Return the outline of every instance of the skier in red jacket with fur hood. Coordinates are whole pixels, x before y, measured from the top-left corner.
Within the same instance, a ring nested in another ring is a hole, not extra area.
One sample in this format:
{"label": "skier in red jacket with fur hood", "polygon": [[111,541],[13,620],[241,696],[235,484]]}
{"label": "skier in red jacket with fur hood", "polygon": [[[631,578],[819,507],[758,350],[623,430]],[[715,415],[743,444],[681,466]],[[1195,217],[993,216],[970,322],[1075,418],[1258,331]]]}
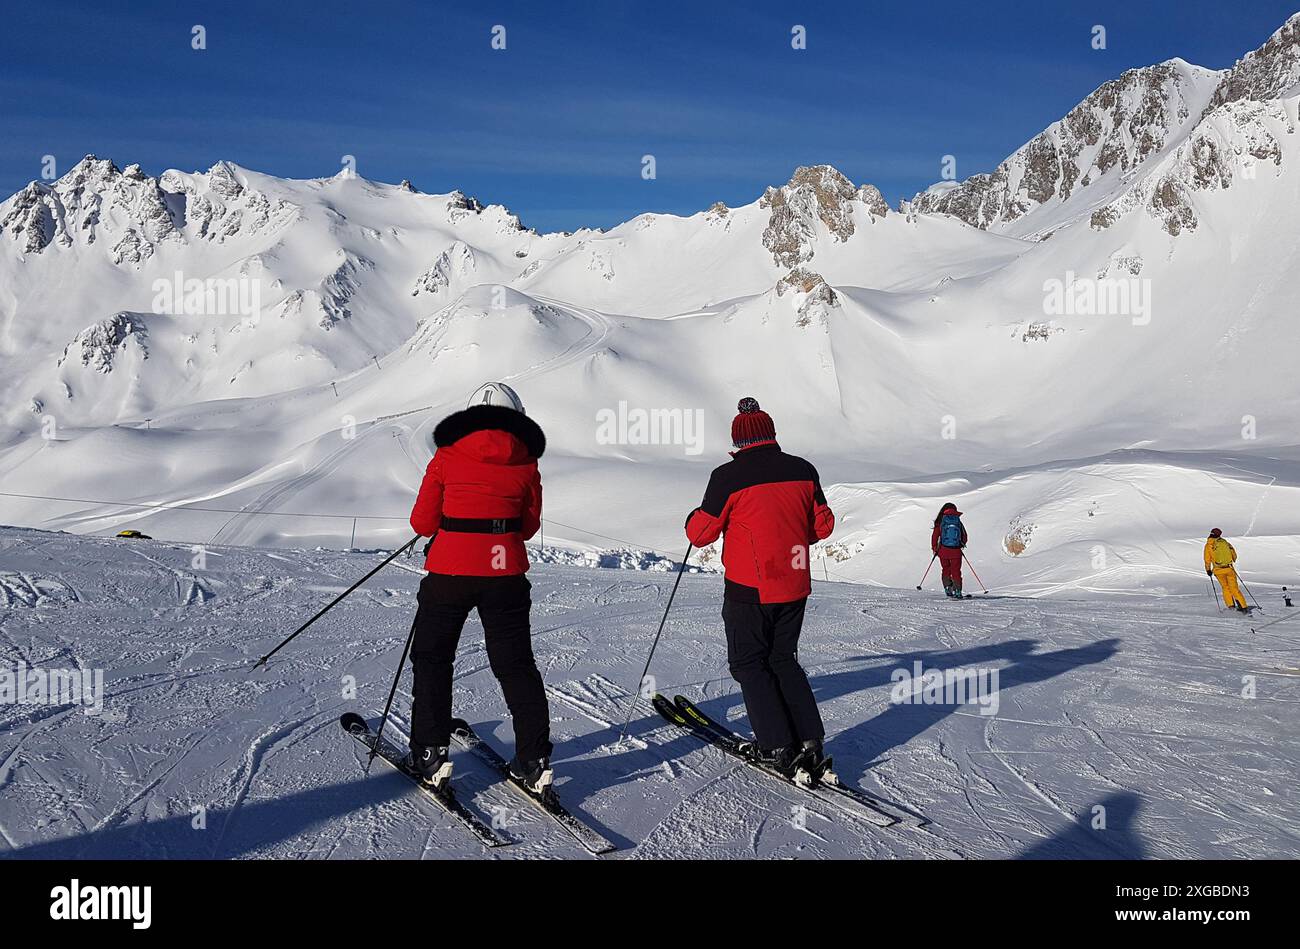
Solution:
{"label": "skier in red jacket with fur hood", "polygon": [[545,795],[552,781],[548,702],[531,647],[529,565],[524,543],[540,529],[542,494],[537,462],[546,448],[541,428],[526,416],[517,395],[503,383],[491,383],[477,390],[468,407],[445,418],[434,430],[435,453],[428,466],[409,520],[417,534],[434,538],[426,549],[426,576],[420,585],[412,657],[414,680],[410,744],[413,765],[425,782],[443,788],[452,774],[448,751],[452,713],[453,663],[461,631],[471,609],[479,610],[490,667],[500,683],[513,720],[517,749],[510,769],[529,789]]}
{"label": "skier in red jacket with fur hood", "polygon": [[730,672],[740,685],[760,753],[790,778],[813,783],[828,776],[830,761],[823,754],[824,727],[808,680],[796,657],[806,603],[811,591],[808,547],[832,534],[835,519],[822,491],[816,469],[804,459],[782,452],[776,440],[774,423],[753,398],[741,398],[732,426],[733,460],[713,471],[701,505],[689,516],[685,529],[690,542],[700,548],[725,535],[722,557],[725,570],[723,611]]}

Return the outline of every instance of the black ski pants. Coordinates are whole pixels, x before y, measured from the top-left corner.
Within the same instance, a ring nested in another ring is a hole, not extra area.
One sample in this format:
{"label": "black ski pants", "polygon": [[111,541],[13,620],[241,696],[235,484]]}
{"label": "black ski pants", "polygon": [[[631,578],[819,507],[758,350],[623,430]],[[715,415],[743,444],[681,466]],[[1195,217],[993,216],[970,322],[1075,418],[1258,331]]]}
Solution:
{"label": "black ski pants", "polygon": [[414,677],[411,745],[448,746],[452,713],[453,664],[461,632],[471,609],[477,609],[483,628],[490,669],[499,681],[513,721],[517,757],[527,762],[551,755],[548,702],[532,650],[530,625],[531,585],[524,575],[501,577],[455,576],[429,573],[420,584],[411,659]]}
{"label": "black ski pants", "polygon": [[734,679],[739,683],[758,747],[770,751],[808,740],[824,738],[824,728],[810,684],[796,657],[807,598],[787,603],[771,604],[750,603],[724,598],[722,614],[727,638],[729,668]]}

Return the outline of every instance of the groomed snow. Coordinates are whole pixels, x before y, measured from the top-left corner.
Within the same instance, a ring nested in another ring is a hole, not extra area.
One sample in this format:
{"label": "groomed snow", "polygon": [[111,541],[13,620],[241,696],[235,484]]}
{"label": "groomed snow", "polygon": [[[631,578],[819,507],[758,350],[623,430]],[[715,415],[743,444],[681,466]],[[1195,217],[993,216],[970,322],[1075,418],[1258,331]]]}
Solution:
{"label": "groomed snow", "polygon": [[[620,845],[619,858],[864,857],[1294,857],[1300,837],[1295,781],[1300,752],[1295,723],[1300,685],[1300,622],[1262,623],[1288,614],[1279,606],[1252,620],[1218,612],[1208,596],[994,598],[948,603],[936,592],[817,582],[800,653],[821,703],[840,775],[931,818],[922,830],[876,830],[838,815],[678,734],[642,707],[620,745],[619,724],[673,579],[672,573],[544,564],[534,569],[534,646],[551,696],[559,793]],[[0,529],[0,652],[8,668],[105,670],[104,708],[93,716],[76,706],[0,706],[0,854],[13,857],[239,858],[480,857],[485,855],[440,809],[380,762],[366,778],[362,751],[336,724],[344,710],[377,715],[414,611],[419,559],[398,560],[256,673],[253,660],[379,560],[383,553],[213,547],[199,570],[187,545]],[[717,575],[685,576],[653,668],[661,692],[682,692],[744,730],[743,709],[725,667]],[[458,755],[455,787],[475,808],[511,807],[516,845],[494,853],[501,858],[583,856],[568,837],[492,782],[475,761]],[[998,713],[967,705],[890,704],[891,672],[925,667],[999,670]],[[501,695],[487,667],[479,626],[470,621],[457,662],[456,710],[507,751],[512,740]],[[396,706],[399,729],[410,709],[405,675]]]}

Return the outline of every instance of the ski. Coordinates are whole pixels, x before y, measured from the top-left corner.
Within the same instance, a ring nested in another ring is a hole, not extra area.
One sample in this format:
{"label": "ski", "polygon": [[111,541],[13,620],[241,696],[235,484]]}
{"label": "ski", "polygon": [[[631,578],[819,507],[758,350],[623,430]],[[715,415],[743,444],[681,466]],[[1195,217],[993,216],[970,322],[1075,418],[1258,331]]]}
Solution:
{"label": "ski", "polygon": [[[861,815],[867,820],[880,826],[891,826],[895,824],[906,824],[910,826],[920,826],[928,822],[925,818],[855,787],[842,785],[832,771],[833,780],[820,782],[810,790],[829,792],[843,799],[835,802],[843,806],[850,801],[849,811],[863,809],[867,812]],[[729,728],[713,720],[685,697],[679,695],[674,697],[674,703],[681,712],[736,746],[738,751],[744,754],[744,739]],[[880,815],[889,819],[889,823],[879,823]],[[796,786],[808,790],[805,785],[789,782]],[[784,775],[774,771],[777,776],[785,780]]]}
{"label": "ski", "polygon": [[729,729],[716,723],[682,696],[676,696],[674,702],[657,693],[652,700],[653,707],[666,721],[692,733],[705,742],[711,744],[755,769],[788,785],[810,795],[828,805],[877,827],[889,827],[903,822],[903,818],[887,811],[875,802],[850,792],[841,797],[835,791],[838,785],[824,784],[813,787],[798,783],[746,752],[741,738]]}
{"label": "ski", "polygon": [[525,797],[539,810],[554,820],[587,850],[597,856],[617,849],[614,844],[571,812],[561,803],[553,790],[543,795],[533,793],[511,775],[508,762],[490,745],[480,739],[468,723],[461,719],[452,719],[452,736],[454,740],[494,769],[516,792]]}
{"label": "ski", "polygon": [[357,714],[349,712],[340,717],[340,726],[365,747],[373,751],[395,769],[409,778],[429,797],[439,804],[445,811],[457,819],[466,829],[486,847],[492,848],[509,845],[513,842],[499,835],[472,812],[457,798],[449,786],[437,791],[423,783],[406,763],[406,754],[386,738],[377,737],[364,719]]}

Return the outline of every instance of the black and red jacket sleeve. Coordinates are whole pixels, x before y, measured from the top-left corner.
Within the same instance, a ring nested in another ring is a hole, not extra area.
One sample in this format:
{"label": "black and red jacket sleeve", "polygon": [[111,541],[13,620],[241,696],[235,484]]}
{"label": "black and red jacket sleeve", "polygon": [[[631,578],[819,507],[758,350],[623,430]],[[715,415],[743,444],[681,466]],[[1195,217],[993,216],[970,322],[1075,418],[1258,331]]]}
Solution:
{"label": "black and red jacket sleeve", "polygon": [[712,472],[702,503],[687,518],[685,529],[689,541],[697,548],[706,547],[716,541],[726,529],[732,491],[730,486],[721,475],[725,465]]}
{"label": "black and red jacket sleeve", "polygon": [[835,524],[835,517],[829,506],[821,485],[819,475],[811,465],[814,491],[812,517],[812,529],[809,545],[828,538],[832,534]]}

